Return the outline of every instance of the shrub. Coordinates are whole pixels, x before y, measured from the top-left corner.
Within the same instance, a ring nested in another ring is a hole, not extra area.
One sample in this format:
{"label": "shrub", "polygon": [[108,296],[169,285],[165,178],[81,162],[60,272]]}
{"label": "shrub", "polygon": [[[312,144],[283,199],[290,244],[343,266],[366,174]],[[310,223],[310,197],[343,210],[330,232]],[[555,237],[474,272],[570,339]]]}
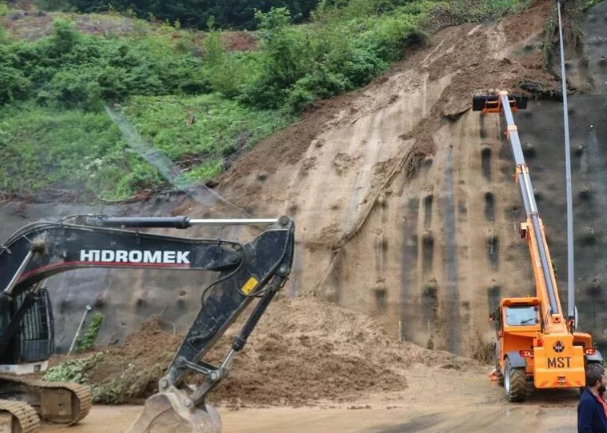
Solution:
{"label": "shrub", "polygon": [[91,349],[94,345],[100,330],[103,320],[103,314],[99,312],[95,312],[92,317],[89,325],[86,332],[82,338],[77,343],[76,352],[83,352]]}
{"label": "shrub", "polygon": [[[27,96],[30,86],[30,80],[24,75],[22,71],[12,67],[0,66],[0,105],[6,104],[25,97]],[[0,55],[2,55],[2,51],[0,48]]]}
{"label": "shrub", "polygon": [[142,40],[129,38],[113,40],[80,34],[71,22],[59,20],[54,23],[53,35],[33,42],[4,45],[0,49],[0,105],[19,99],[35,99],[43,105],[57,105],[64,108],[82,108],[88,110],[98,110],[106,103],[124,101],[133,95],[196,94],[211,91],[210,80],[201,60],[189,53],[181,54],[171,48],[166,41],[151,39]]}
{"label": "shrub", "polygon": [[43,376],[44,380],[52,382],[75,382],[81,384],[86,384],[86,373],[104,358],[101,352],[89,357],[69,360],[55,366],[49,368]]}

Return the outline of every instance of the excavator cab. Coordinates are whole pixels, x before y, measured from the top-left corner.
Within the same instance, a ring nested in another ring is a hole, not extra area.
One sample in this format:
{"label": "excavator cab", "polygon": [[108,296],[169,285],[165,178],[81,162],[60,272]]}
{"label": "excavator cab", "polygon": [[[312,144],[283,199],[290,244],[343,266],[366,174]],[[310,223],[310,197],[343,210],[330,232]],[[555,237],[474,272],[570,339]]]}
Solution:
{"label": "excavator cab", "polygon": [[[40,363],[48,360],[55,350],[54,331],[54,324],[52,308],[50,297],[47,289],[43,288],[32,294],[33,298],[30,305],[25,314],[18,336],[18,343],[19,347],[18,354],[20,364],[27,363],[36,363],[33,367],[34,372],[42,371]],[[17,305],[22,306],[26,301],[26,295],[21,295],[17,301]]]}
{"label": "excavator cab", "polygon": [[34,292],[20,294],[0,315],[0,335],[5,335],[6,328],[16,314],[24,314],[18,329],[11,339],[5,342],[11,349],[4,352],[0,359],[0,372],[20,374],[41,372],[47,369],[47,361],[54,352],[55,348],[54,333],[54,321],[50,297],[47,289],[43,288]]}

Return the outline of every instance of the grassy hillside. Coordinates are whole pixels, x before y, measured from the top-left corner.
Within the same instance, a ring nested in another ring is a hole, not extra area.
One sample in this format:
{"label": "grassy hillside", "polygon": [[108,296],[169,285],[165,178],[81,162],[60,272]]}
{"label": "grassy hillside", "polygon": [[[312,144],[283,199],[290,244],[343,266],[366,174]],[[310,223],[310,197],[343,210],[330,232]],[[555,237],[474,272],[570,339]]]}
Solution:
{"label": "grassy hillside", "polygon": [[[516,0],[461,0],[448,3],[426,0],[407,3],[382,0],[351,0],[335,6],[322,1],[306,25],[293,26],[287,9],[277,9],[255,15],[259,26],[244,50],[234,50],[226,33],[215,30],[205,33],[181,29],[166,23],[158,27],[141,20],[113,15],[91,17],[79,15],[16,14],[0,3],[0,14],[6,16],[0,29],[0,149],[5,157],[0,160],[0,192],[26,195],[44,191],[74,190],[83,198],[124,199],[143,192],[171,186],[146,155],[160,150],[169,160],[171,172],[185,181],[208,181],[222,171],[239,150],[250,148],[268,135],[294,121],[319,98],[327,98],[366,85],[390,65],[406,56],[407,45],[424,42],[437,11],[458,22],[496,17],[525,5]],[[137,130],[143,140],[126,135],[108,113],[109,106]],[[34,23],[46,22],[47,30],[34,36],[28,30],[27,19],[38,29],[46,28]],[[121,24],[112,29],[111,21]]]}

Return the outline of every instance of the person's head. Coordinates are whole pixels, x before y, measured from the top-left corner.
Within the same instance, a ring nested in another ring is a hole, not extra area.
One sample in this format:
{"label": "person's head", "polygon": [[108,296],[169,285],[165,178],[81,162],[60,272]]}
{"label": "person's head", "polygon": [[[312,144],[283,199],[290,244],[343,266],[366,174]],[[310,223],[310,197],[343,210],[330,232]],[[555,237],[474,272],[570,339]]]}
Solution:
{"label": "person's head", "polygon": [[603,366],[596,363],[592,363],[587,366],[586,377],[586,386],[600,393],[604,393],[607,388],[607,381],[605,377],[605,371]]}

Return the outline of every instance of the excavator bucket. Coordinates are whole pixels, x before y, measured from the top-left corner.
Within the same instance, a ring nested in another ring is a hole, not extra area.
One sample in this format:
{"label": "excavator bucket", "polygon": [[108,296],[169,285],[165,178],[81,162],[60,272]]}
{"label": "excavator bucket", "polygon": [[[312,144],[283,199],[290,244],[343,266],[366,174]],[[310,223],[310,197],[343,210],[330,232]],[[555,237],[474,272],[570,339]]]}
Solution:
{"label": "excavator bucket", "polygon": [[[500,113],[502,101],[500,93],[487,93],[485,94],[479,94],[473,95],[473,103],[472,105],[473,111],[481,111],[485,113]],[[521,109],[526,109],[527,107],[528,97],[520,95],[508,95],[511,110],[515,112]]]}
{"label": "excavator bucket", "polygon": [[197,406],[183,393],[179,391],[169,391],[155,394],[146,401],[142,413],[126,433],[221,433],[222,424],[218,413],[210,404],[202,403]]}

